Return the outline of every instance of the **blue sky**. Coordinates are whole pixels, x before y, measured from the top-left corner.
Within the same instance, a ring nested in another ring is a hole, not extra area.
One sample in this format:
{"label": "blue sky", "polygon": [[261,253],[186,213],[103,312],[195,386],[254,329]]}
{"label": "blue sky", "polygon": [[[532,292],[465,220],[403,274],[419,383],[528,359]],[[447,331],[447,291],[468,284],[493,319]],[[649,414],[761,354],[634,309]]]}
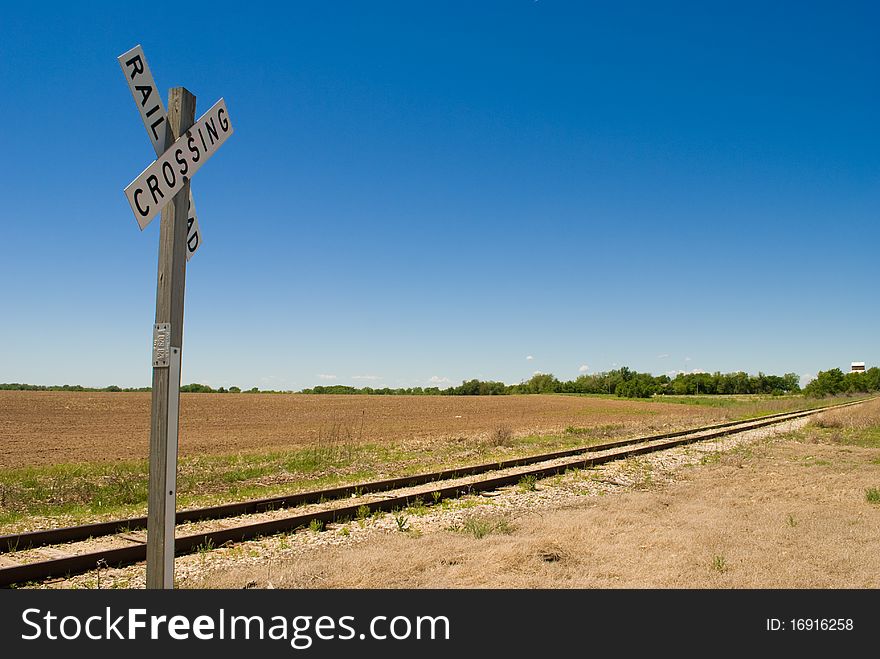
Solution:
{"label": "blue sky", "polygon": [[291,389],[326,383],[380,386],[449,385],[471,377],[517,382],[540,370],[564,379],[625,365],[654,373],[707,370],[810,374],[856,360],[880,364],[877,248],[880,193],[880,43],[875,36],[880,13],[871,3],[577,3],[510,0],[506,2],[327,2],[174,4],[152,15],[132,4],[23,3],[5,8],[0,30],[2,157],[0,161],[0,256],[5,274],[0,294],[0,381],[136,386],[149,384],[159,222],[140,232],[122,191],[155,157],[115,57],[141,43],[160,90],[183,84],[198,97],[197,116],[224,96],[236,132],[192,180],[205,244],[187,267],[183,382]]}

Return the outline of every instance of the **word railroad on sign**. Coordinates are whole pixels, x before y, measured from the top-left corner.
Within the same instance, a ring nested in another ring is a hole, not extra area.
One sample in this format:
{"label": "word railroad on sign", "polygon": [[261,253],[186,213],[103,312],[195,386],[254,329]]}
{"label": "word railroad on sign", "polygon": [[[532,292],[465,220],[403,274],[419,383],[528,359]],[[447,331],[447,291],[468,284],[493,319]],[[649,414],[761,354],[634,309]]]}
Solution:
{"label": "word railroad on sign", "polygon": [[153,329],[153,361],[147,539],[147,565],[146,584],[148,588],[173,588],[174,574],[176,491],[180,380],[186,263],[201,244],[201,234],[190,189],[190,179],[234,131],[223,98],[195,122],[195,97],[183,87],[172,88],[169,93],[167,114],[140,45],[118,58],[157,157],[124,191],[140,228],[144,229],[156,215],[161,213],[160,239],[155,322]]}

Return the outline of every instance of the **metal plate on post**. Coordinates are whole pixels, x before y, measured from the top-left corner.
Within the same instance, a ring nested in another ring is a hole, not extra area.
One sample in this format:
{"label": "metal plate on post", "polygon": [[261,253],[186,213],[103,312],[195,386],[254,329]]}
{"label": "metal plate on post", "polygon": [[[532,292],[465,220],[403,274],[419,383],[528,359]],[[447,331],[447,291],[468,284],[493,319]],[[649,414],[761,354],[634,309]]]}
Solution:
{"label": "metal plate on post", "polygon": [[153,343],[152,360],[154,368],[170,367],[170,355],[171,323],[156,323],[153,328]]}

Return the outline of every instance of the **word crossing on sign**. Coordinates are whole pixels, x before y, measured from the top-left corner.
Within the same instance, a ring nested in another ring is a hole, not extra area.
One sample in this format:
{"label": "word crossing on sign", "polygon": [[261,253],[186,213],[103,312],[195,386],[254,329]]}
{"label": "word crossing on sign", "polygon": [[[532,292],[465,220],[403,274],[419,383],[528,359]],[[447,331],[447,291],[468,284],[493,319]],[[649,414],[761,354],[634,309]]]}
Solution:
{"label": "word crossing on sign", "polygon": [[[139,111],[157,157],[162,155],[165,149],[167,130],[167,114],[158,89],[155,83],[141,46],[138,45],[117,58]],[[202,243],[202,238],[192,194],[190,194],[186,246],[186,258],[188,262]]]}
{"label": "word crossing on sign", "polygon": [[210,109],[165,152],[125,188],[125,194],[141,228],[146,226],[215,152],[233,132],[224,100],[222,98]]}

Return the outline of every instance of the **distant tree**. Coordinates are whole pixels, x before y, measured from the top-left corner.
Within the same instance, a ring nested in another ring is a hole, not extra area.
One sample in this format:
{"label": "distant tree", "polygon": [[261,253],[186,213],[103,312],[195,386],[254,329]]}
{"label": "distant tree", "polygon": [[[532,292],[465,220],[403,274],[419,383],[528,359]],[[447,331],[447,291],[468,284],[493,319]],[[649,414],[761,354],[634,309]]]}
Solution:
{"label": "distant tree", "polygon": [[792,393],[800,391],[800,377],[795,373],[786,373],[783,377],[784,384],[783,389],[785,391],[792,392]]}
{"label": "distant tree", "polygon": [[621,381],[617,386],[615,392],[618,397],[640,398],[650,398],[657,390],[657,384],[653,376],[646,374],[635,374],[629,376],[628,379]]}
{"label": "distant tree", "polygon": [[527,393],[556,393],[560,392],[562,388],[560,382],[551,374],[537,373],[527,381],[526,386]]}
{"label": "distant tree", "polygon": [[197,383],[193,383],[189,384],[180,386],[180,392],[185,393],[195,393],[202,392],[205,385]]}
{"label": "distant tree", "polygon": [[867,385],[867,389],[871,392],[880,391],[880,368],[876,367],[871,367],[865,373],[865,378]]}
{"label": "distant tree", "polygon": [[823,397],[838,394],[843,392],[845,387],[845,377],[842,371],[838,367],[827,371],[820,371],[815,379],[808,384],[804,389],[804,394],[813,397]]}

